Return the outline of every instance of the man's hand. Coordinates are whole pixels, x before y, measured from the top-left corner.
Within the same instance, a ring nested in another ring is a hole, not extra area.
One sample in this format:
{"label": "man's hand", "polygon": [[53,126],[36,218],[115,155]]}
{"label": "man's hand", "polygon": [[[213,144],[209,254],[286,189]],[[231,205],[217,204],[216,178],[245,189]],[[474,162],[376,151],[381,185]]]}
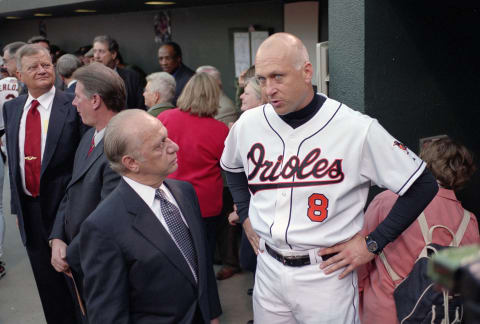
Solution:
{"label": "man's hand", "polygon": [[219,324],[220,323],[218,317],[216,318],[211,320],[210,323],[211,324]]}
{"label": "man's hand", "polygon": [[239,217],[237,213],[237,207],[235,204],[233,205],[234,211],[229,214],[228,219],[229,223],[234,226],[237,225],[237,221],[239,220]]}
{"label": "man's hand", "polygon": [[67,244],[61,240],[59,239],[53,239],[52,242],[52,252],[51,263],[57,272],[65,272],[69,270],[69,266],[67,262],[66,261],[66,254]]}
{"label": "man's hand", "polygon": [[[256,255],[258,255],[259,249],[259,241],[260,241],[259,237],[253,229],[253,228],[249,219],[250,218],[246,218],[242,225],[246,235]],[[259,251],[263,253],[262,249]]]}
{"label": "man's hand", "polygon": [[375,254],[368,251],[364,236],[357,234],[350,239],[350,240],[322,250],[317,253],[321,256],[327,254],[338,253],[338,254],[330,258],[321,264],[320,267],[327,274],[331,273],[345,266],[345,270],[337,278],[342,279],[357,267],[370,261],[375,257]]}

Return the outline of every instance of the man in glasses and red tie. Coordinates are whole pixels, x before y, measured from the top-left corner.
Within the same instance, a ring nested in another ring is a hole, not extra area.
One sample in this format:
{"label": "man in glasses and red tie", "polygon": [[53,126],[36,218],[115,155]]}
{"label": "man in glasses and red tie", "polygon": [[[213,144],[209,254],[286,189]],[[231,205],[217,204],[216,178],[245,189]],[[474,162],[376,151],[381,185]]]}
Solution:
{"label": "man in glasses and red tie", "polygon": [[144,111],[129,108],[113,117],[106,128],[104,142],[105,153],[113,170],[121,174],[122,178],[116,188],[90,215],[83,223],[80,234],[81,267],[84,274],[84,293],[90,323],[123,323],[128,324],[166,323],[205,324],[217,323],[221,310],[212,264],[206,249],[206,240],[198,200],[192,185],[186,182],[165,178],[177,169],[177,144],[168,138],[167,130],[160,121]]}
{"label": "man in glasses and red tie", "polygon": [[55,73],[50,54],[45,48],[29,43],[20,48],[16,53],[17,63],[17,74],[28,89],[28,95],[22,95],[6,103],[3,110],[5,124],[12,203],[12,210],[17,211],[18,225],[23,243],[26,247],[39,293],[47,323],[75,323],[75,310],[73,301],[70,295],[65,277],[54,270],[50,263],[51,254],[48,238],[53,226],[58,207],[65,193],[65,189],[71,178],[75,152],[83,133],[84,127],[76,110],[72,105],[72,97],[54,87]]}

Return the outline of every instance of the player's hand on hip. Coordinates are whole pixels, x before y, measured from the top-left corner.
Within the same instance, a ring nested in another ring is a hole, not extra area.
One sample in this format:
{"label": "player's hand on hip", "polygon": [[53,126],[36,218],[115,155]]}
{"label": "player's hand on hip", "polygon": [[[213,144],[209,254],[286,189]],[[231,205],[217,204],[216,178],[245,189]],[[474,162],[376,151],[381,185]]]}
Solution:
{"label": "player's hand on hip", "polygon": [[341,279],[345,277],[357,267],[370,261],[376,256],[376,255],[368,251],[364,236],[357,234],[350,239],[350,240],[328,248],[323,249],[318,252],[318,255],[322,256],[323,255],[337,253],[335,256],[331,257],[324,262],[321,263],[320,267],[327,275],[343,267],[345,267],[344,271],[340,274],[338,278]]}
{"label": "player's hand on hip", "polygon": [[59,239],[53,239],[52,242],[52,252],[51,263],[57,272],[64,272],[68,270],[69,266],[67,262],[66,261],[66,254],[67,244],[61,240]]}
{"label": "player's hand on hip", "polygon": [[260,238],[259,237],[253,229],[249,218],[246,218],[242,225],[245,232],[245,234],[249,241],[256,255],[258,255],[259,249]]}

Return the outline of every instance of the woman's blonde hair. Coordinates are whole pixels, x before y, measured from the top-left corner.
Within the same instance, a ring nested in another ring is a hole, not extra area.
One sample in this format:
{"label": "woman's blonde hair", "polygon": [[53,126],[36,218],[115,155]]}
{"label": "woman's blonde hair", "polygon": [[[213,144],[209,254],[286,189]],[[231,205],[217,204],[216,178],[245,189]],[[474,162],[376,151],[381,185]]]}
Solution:
{"label": "woman's blonde hair", "polygon": [[465,184],[469,181],[476,168],[474,163],[473,154],[464,146],[452,140],[451,138],[447,137],[435,140],[425,145],[421,150],[420,156],[427,164],[428,168],[439,182],[442,187],[449,189],[455,190],[463,188]]}
{"label": "woman's blonde hair", "polygon": [[182,110],[201,117],[212,117],[216,115],[219,107],[220,89],[215,79],[206,73],[202,72],[194,75],[185,86],[180,96],[177,101],[177,106]]}

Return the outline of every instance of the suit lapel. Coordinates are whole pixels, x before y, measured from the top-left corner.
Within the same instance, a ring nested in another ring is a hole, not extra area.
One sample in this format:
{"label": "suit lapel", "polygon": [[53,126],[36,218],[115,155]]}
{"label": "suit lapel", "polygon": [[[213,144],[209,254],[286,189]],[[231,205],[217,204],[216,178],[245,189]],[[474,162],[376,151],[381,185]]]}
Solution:
{"label": "suit lapel", "polygon": [[132,226],[143,236],[162,252],[171,263],[194,285],[196,285],[195,280],[188,264],[168,232],[166,230],[151,210],[132,188],[123,180],[121,180],[118,189],[124,198],[124,201],[128,201],[126,207],[129,213],[136,215]]}
{"label": "suit lapel", "polygon": [[29,96],[25,96],[23,100],[19,102],[18,108],[14,110],[11,123],[10,120],[7,126],[9,129],[8,135],[10,138],[6,148],[11,150],[12,157],[16,160],[16,163],[8,167],[12,167],[12,174],[19,178],[16,179],[17,183],[20,178],[20,173],[18,169],[19,167],[19,134],[20,124],[24,109],[25,104],[28,97]]}
{"label": "suit lapel", "polygon": [[97,144],[89,156],[88,153],[91,143],[91,138],[93,135],[89,136],[90,132],[87,132],[85,136],[88,136],[88,142],[86,138],[81,148],[79,146],[78,154],[76,162],[79,165],[74,168],[74,173],[70,182],[69,186],[71,185],[80,179],[101,156],[103,153],[104,145],[103,139]]}
{"label": "suit lapel", "polygon": [[68,109],[67,105],[70,101],[58,90],[56,90],[54,99],[52,105],[52,109],[49,120],[46,142],[42,162],[41,172],[41,176],[42,176],[48,165],[54,153],[59,139],[63,129],[66,117],[68,113]]}

